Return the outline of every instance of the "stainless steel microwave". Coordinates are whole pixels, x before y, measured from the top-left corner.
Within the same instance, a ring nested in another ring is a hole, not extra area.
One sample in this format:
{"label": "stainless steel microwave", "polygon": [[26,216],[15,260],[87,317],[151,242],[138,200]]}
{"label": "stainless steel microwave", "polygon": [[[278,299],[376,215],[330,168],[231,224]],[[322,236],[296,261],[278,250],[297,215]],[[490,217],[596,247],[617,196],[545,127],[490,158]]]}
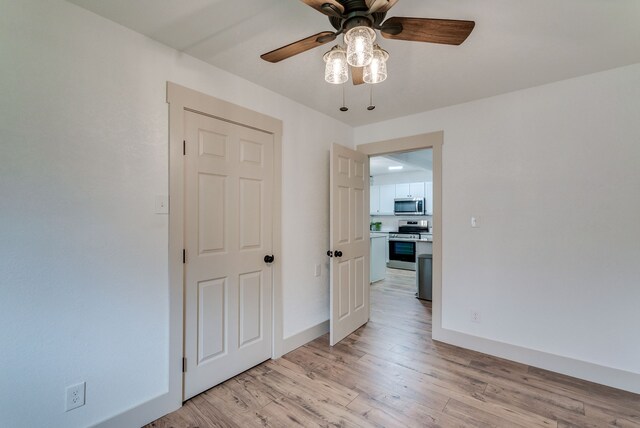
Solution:
{"label": "stainless steel microwave", "polygon": [[394,201],[394,214],[398,216],[417,215],[425,215],[425,198],[395,198]]}

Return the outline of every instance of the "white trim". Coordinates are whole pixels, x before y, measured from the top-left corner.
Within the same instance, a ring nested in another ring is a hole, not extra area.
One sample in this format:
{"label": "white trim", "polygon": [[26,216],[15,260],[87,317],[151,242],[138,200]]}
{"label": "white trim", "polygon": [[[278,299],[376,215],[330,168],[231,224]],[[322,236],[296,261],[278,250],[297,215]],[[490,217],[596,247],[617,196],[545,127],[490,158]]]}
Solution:
{"label": "white trim", "polygon": [[161,416],[179,409],[182,405],[181,401],[176,402],[173,395],[168,392],[139,405],[133,407],[117,415],[91,426],[93,428],[111,428],[134,427],[141,427],[157,419]]}
{"label": "white trim", "polygon": [[304,345],[329,332],[329,319],[318,324],[284,339],[283,344],[283,351],[285,354],[294,350]]}
{"label": "white trim", "polygon": [[434,340],[495,356],[532,366],[612,387],[640,394],[640,374],[604,366],[584,361],[519,346],[471,335],[457,331],[441,328],[438,333],[434,331],[432,335]]}

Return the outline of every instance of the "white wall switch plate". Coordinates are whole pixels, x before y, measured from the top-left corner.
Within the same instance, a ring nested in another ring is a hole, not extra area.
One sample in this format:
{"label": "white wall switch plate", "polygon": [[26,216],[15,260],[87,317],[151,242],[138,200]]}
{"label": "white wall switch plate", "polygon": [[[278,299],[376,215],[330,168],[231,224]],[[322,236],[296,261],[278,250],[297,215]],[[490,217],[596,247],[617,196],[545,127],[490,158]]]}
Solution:
{"label": "white wall switch plate", "polygon": [[83,382],[78,384],[73,385],[66,388],[66,412],[82,406],[85,405],[85,396],[86,384],[87,383]]}
{"label": "white wall switch plate", "polygon": [[480,225],[480,218],[478,217],[471,217],[471,227],[474,228],[478,228]]}
{"label": "white wall switch plate", "polygon": [[166,195],[157,195],[155,199],[155,213],[158,214],[168,214],[169,212],[169,203],[168,196]]}
{"label": "white wall switch plate", "polygon": [[315,277],[319,277],[321,274],[321,264],[316,264],[315,267]]}

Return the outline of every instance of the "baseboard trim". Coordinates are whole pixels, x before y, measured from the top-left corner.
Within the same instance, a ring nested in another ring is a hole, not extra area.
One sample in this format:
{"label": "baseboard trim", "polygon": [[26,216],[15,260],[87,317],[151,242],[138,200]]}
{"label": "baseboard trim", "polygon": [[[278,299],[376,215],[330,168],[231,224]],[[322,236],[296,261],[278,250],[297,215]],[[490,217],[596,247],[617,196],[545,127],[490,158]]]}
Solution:
{"label": "baseboard trim", "polygon": [[329,319],[300,332],[288,337],[283,340],[283,353],[285,354],[292,351],[301,346],[329,332]]}
{"label": "baseboard trim", "polygon": [[640,394],[640,374],[604,366],[580,360],[548,353],[471,335],[457,331],[440,328],[434,330],[432,336],[434,340],[491,355],[585,380],[635,393]]}
{"label": "baseboard trim", "polygon": [[178,409],[182,406],[181,399],[169,393],[165,393],[141,404],[133,407],[123,412],[92,426],[92,428],[127,428],[125,427],[137,428],[141,427],[161,417]]}
{"label": "baseboard trim", "polygon": [[[476,351],[517,362],[635,393],[640,394],[640,374],[635,373],[535,350],[472,335],[453,330],[435,328],[432,334],[433,340]],[[92,426],[94,428],[116,428],[129,427],[136,428],[147,424],[161,417],[178,409],[182,406],[180,397],[174,397],[171,393],[166,393]],[[285,354],[329,332],[329,319],[314,326],[288,337],[283,340],[283,353]]]}

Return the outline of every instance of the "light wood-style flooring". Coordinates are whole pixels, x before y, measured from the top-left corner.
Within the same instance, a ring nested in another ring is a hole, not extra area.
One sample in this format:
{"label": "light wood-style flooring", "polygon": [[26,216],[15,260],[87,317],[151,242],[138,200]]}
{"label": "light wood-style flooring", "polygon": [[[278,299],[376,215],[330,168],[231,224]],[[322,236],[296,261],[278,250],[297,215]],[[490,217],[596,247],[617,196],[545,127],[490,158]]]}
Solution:
{"label": "light wood-style flooring", "polygon": [[431,341],[431,304],[414,298],[414,272],[389,269],[385,280],[372,285],[371,321],[331,349],[327,334],[275,361],[268,361],[190,400],[179,410],[151,423],[150,427],[391,427],[640,427],[640,395],[633,394],[475,352]]}

